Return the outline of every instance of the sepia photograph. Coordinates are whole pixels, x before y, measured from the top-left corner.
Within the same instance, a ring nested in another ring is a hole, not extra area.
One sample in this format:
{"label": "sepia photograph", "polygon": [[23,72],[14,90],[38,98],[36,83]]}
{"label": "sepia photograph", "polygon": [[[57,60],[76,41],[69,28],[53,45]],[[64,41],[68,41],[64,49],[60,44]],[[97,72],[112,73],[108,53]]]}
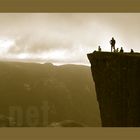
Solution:
{"label": "sepia photograph", "polygon": [[140,45],[140,13],[0,13],[0,127],[140,127],[140,51],[139,43]]}

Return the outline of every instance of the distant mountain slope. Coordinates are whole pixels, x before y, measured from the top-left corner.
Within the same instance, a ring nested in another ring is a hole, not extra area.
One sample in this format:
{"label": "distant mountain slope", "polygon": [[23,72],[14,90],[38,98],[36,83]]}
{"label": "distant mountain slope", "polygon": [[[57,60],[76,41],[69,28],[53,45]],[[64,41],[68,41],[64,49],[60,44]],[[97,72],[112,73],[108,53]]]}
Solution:
{"label": "distant mountain slope", "polygon": [[39,117],[38,121],[37,126],[42,126],[43,119],[42,118],[42,113],[40,108],[43,102],[47,102],[48,106],[48,124],[67,120],[71,120],[79,122],[84,124],[88,126],[100,126],[100,120],[98,107],[96,99],[95,91],[91,74],[90,68],[86,66],[78,65],[69,65],[55,66],[51,64],[24,63],[16,62],[0,62],[0,114],[9,117],[9,108],[13,106],[20,106],[23,111],[23,124],[20,126],[28,126],[27,121],[27,116],[26,116],[28,108],[33,106],[37,108],[39,112]]}

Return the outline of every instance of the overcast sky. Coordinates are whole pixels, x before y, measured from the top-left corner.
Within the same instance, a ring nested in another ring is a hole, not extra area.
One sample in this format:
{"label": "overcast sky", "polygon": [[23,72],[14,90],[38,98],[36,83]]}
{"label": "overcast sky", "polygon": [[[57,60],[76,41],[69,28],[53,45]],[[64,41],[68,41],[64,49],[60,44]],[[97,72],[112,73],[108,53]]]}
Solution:
{"label": "overcast sky", "polygon": [[89,64],[86,54],[92,52],[97,49],[100,44],[103,51],[110,51],[110,46],[109,41],[113,36],[116,40],[116,47],[123,47],[125,51],[130,51],[131,47],[136,51],[140,51],[140,13],[134,13],[133,14],[127,13],[85,13],[64,13],[66,14],[58,13],[0,13],[0,59],[3,60],[29,61],[40,62],[49,62],[57,64],[70,63],[76,63]]}

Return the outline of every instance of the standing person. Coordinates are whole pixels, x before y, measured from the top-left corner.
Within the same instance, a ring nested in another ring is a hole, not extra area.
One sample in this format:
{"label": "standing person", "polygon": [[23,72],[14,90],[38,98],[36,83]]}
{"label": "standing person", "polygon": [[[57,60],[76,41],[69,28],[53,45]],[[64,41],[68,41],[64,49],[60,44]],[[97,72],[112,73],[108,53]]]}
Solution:
{"label": "standing person", "polygon": [[101,52],[101,48],[102,47],[98,46],[98,51]]}
{"label": "standing person", "polygon": [[121,47],[120,52],[123,53],[124,52],[123,47]]}
{"label": "standing person", "polygon": [[111,53],[113,48],[115,52],[115,44],[116,42],[114,38],[112,37],[111,41],[110,39],[111,49]]}

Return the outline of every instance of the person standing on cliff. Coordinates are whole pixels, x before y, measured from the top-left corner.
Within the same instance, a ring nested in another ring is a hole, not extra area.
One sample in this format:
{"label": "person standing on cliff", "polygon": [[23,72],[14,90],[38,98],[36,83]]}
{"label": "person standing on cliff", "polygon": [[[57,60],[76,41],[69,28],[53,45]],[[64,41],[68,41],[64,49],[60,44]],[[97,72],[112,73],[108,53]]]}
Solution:
{"label": "person standing on cliff", "polygon": [[121,47],[120,52],[123,53],[124,52],[123,47]]}
{"label": "person standing on cliff", "polygon": [[98,51],[101,52],[101,48],[102,47],[98,46]]}
{"label": "person standing on cliff", "polygon": [[111,53],[113,48],[115,52],[115,44],[116,42],[114,38],[112,37],[111,41],[110,39],[111,49]]}

